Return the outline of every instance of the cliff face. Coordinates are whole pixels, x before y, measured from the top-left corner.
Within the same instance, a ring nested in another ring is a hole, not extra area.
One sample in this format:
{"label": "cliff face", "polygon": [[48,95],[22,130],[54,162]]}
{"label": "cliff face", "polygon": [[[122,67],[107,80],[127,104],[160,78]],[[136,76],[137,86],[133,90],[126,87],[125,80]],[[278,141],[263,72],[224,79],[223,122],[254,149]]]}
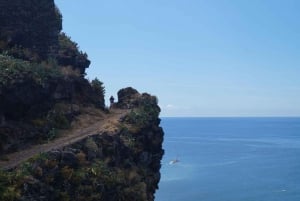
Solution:
{"label": "cliff face", "polygon": [[104,97],[102,83],[96,80],[90,83],[85,79],[75,73],[65,74],[62,67],[49,63],[37,64],[39,63],[31,63],[8,56],[0,55],[0,152],[0,156],[7,153],[23,149],[29,145],[39,143],[53,138],[53,130],[64,129],[68,128],[75,117],[81,113],[82,109],[88,106],[104,109]]}
{"label": "cliff face", "polygon": [[0,52],[3,52],[14,57],[33,62],[38,62],[50,60],[54,60],[61,66],[69,66],[83,74],[85,73],[85,69],[89,67],[90,63],[86,54],[78,50],[77,43],[73,42],[65,33],[61,33],[62,27],[62,17],[58,9],[55,5],[53,0],[12,0],[0,0]]}
{"label": "cliff face", "polygon": [[53,0],[0,0],[0,201],[7,201],[107,201],[153,201],[160,177],[160,161],[164,152],[162,148],[163,134],[159,117],[160,109],[157,104],[157,98],[146,93],[141,94],[133,88],[125,88],[118,92],[118,102],[112,105],[110,109],[105,108],[103,83],[97,79],[90,82],[84,78],[85,70],[90,64],[86,54],[79,50],[77,44],[70,39],[66,34],[61,32],[62,17]]}
{"label": "cliff face", "polygon": [[88,106],[97,108],[104,109],[105,105],[104,100],[104,89],[103,84],[98,79],[91,82],[84,78],[85,70],[90,64],[86,54],[81,52],[78,48],[77,44],[70,39],[65,33],[61,33],[62,25],[62,17],[53,0],[16,0],[12,1],[6,0],[0,0],[0,140],[0,156],[11,152],[20,150],[34,144],[52,139],[57,130],[68,128],[76,116],[80,114],[83,108]]}
{"label": "cliff face", "polygon": [[56,8],[53,0],[28,0],[30,1],[16,0],[11,1],[9,0],[1,0],[0,3],[0,38],[2,42],[2,49],[6,46],[14,47],[12,46],[27,48],[39,54],[41,57],[46,58],[49,53],[58,47],[58,35],[62,28],[62,23],[61,16],[59,12]]}
{"label": "cliff face", "polygon": [[[163,134],[162,128],[159,127],[159,120],[157,115],[159,111],[155,97],[145,94],[135,93],[135,97],[126,99],[125,102],[135,102],[135,106],[131,106],[129,112],[126,108],[126,115],[121,118],[115,126],[115,129],[96,132],[79,141],[66,146],[60,149],[54,149],[48,152],[42,153],[34,157],[8,172],[0,172],[0,200],[41,201],[71,200],[80,201],[97,201],[101,200],[106,201],[153,201],[155,191],[158,187],[158,183],[160,178],[160,162],[164,152],[162,148]],[[143,121],[135,118],[137,117],[143,117]],[[122,102],[118,102],[116,105],[122,104]]]}

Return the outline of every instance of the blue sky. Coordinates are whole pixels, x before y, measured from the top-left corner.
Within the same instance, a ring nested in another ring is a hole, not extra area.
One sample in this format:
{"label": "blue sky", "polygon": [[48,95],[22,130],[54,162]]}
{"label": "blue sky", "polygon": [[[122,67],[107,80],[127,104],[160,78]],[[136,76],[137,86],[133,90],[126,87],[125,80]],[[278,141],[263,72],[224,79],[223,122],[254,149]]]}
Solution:
{"label": "blue sky", "polygon": [[296,0],[189,0],[153,0],[149,1],[137,0],[115,0],[107,1],[91,0],[87,1],[81,0],[55,0],[56,3],[63,15],[63,29],[72,39],[78,43],[82,51],[87,52],[92,63],[87,72],[87,77],[91,79],[97,77],[104,82],[106,90],[106,96],[115,95],[120,88],[131,86],[142,92],[147,92],[157,96],[162,110],[161,116],[300,116],[300,1]]}

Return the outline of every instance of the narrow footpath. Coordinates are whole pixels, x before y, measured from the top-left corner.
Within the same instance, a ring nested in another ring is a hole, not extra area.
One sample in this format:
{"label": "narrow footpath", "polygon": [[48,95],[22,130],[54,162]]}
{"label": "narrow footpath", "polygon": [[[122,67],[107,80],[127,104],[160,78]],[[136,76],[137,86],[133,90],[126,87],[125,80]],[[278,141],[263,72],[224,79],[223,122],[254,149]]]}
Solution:
{"label": "narrow footpath", "polygon": [[34,145],[27,149],[9,154],[5,156],[9,160],[5,161],[0,161],[0,169],[7,170],[15,167],[25,161],[42,152],[47,152],[56,149],[60,149],[68,145],[72,144],[85,138],[88,136],[101,134],[104,133],[112,133],[118,129],[118,124],[120,119],[125,116],[128,112],[128,110],[115,109],[111,110],[109,114],[104,115],[102,119],[98,121],[83,129],[79,128],[72,130],[69,133],[67,130],[66,134],[47,143],[38,145]]}

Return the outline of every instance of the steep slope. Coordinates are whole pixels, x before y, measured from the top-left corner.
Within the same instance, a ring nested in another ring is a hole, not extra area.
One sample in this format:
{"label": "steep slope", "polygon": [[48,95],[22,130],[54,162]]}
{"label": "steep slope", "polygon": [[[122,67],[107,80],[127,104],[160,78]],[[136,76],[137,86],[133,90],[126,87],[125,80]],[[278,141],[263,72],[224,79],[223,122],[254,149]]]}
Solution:
{"label": "steep slope", "polygon": [[62,17],[55,5],[53,0],[30,0],[26,1],[20,0],[0,0],[0,39],[1,41],[0,50],[14,48],[17,53],[17,49],[25,48],[33,54],[38,54],[41,58],[46,59],[49,54],[54,54],[58,47],[58,36],[62,28]]}
{"label": "steep slope", "polygon": [[0,201],[100,201],[153,201],[160,177],[160,162],[164,152],[162,148],[163,134],[159,117],[160,109],[157,104],[157,98],[146,93],[141,94],[131,87],[123,89],[118,92],[118,102],[112,105],[110,109],[105,108],[103,83],[97,79],[90,81],[84,78],[85,70],[90,64],[87,54],[80,51],[77,44],[70,39],[66,34],[61,32],[62,27],[62,17],[53,0],[0,0],[0,179]]}
{"label": "steep slope", "polygon": [[[58,144],[50,150],[46,149],[27,161],[21,163],[16,167],[7,171],[0,172],[0,199],[5,200],[40,201],[73,200],[78,201],[82,200],[89,201],[103,200],[108,201],[153,201],[155,191],[158,187],[158,183],[160,178],[160,161],[164,152],[162,148],[163,132],[159,125],[158,115],[160,110],[157,104],[156,98],[147,94],[139,94],[137,91],[134,96],[130,96],[122,102],[118,102],[112,111],[118,111],[117,119],[113,118],[111,122],[101,121],[87,128],[89,131],[76,140],[72,141],[72,139],[66,144]],[[119,109],[117,105],[122,105],[125,103],[130,103],[126,109]],[[72,133],[75,139],[77,133]],[[127,88],[122,91],[128,91]]]}
{"label": "steep slope", "polygon": [[[85,126],[79,126],[74,125],[74,127],[64,131],[60,137],[48,142],[49,143],[39,144],[35,145],[24,150],[19,151],[8,154],[5,155],[6,160],[0,160],[0,167],[5,170],[11,169],[19,165],[23,162],[42,152],[47,152],[53,149],[58,149],[76,142],[81,140],[97,132],[102,133],[109,132],[117,130],[115,126],[120,119],[120,118],[125,116],[129,112],[126,110],[120,110],[114,109],[109,111],[111,113],[106,114],[101,113],[101,116],[97,115],[98,116],[90,116],[94,119],[98,118],[97,122],[89,124]],[[83,117],[78,116],[79,120]],[[79,122],[77,120],[76,124]]]}
{"label": "steep slope", "polygon": [[104,110],[105,105],[104,100],[104,90],[103,83],[97,79],[90,82],[84,78],[85,70],[90,64],[86,54],[81,52],[76,43],[71,40],[66,34],[61,32],[62,26],[62,17],[53,0],[25,0],[27,1],[17,0],[12,1],[6,0],[0,0],[0,113],[0,157],[4,154],[24,149],[29,146],[53,139],[60,130],[69,128],[75,117],[85,111],[85,107],[94,107]]}

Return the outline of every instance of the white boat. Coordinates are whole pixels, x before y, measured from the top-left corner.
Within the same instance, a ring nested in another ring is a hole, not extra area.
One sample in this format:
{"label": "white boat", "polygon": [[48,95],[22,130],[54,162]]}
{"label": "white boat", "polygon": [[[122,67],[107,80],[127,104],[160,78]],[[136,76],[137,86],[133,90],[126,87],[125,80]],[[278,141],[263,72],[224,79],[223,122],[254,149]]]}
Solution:
{"label": "white boat", "polygon": [[171,165],[175,164],[179,162],[179,161],[176,157],[176,159],[170,161],[169,164]]}

